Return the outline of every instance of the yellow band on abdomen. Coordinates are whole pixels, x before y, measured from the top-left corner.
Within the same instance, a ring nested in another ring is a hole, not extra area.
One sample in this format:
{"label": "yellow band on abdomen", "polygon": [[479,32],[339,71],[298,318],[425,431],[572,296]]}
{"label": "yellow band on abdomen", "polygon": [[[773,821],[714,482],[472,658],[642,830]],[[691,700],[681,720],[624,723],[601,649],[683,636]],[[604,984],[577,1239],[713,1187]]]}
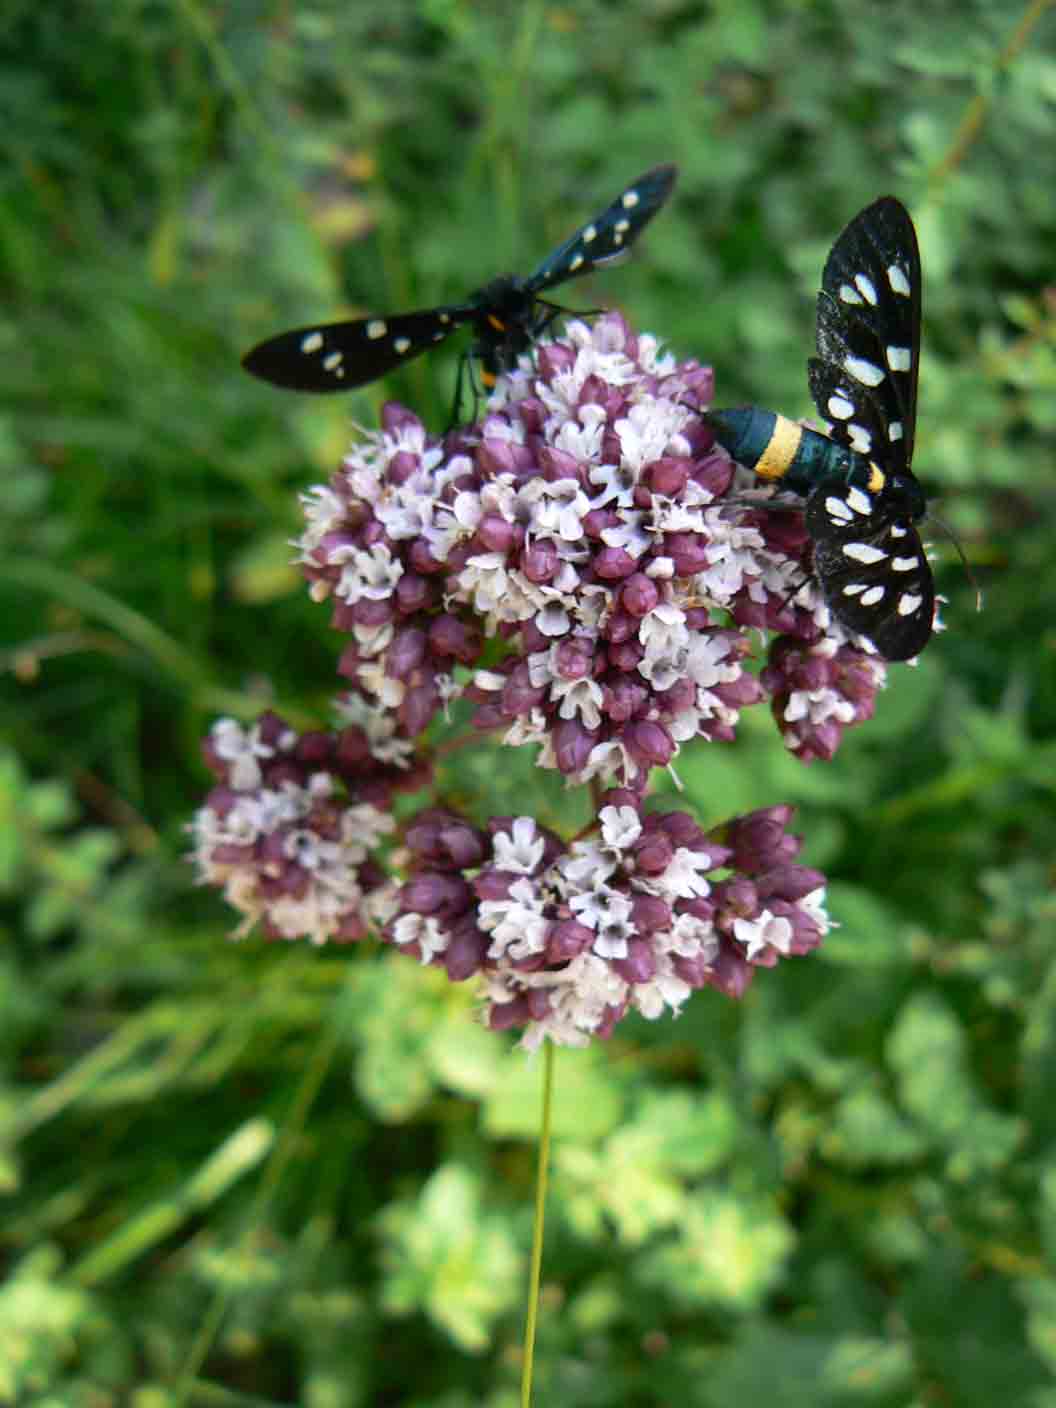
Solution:
{"label": "yellow band on abdomen", "polygon": [[802,428],[799,424],[777,414],[771,437],[753,470],[755,474],[765,479],[779,479],[785,475],[794,460],[802,438]]}

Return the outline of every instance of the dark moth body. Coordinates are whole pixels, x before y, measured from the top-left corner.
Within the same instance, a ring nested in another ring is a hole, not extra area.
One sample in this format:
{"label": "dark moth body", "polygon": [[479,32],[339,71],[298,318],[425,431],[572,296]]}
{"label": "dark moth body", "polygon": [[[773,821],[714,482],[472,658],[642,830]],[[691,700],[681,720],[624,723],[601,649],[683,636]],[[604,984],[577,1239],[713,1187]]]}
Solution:
{"label": "dark moth body", "polygon": [[832,615],[848,630],[867,637],[887,660],[904,660],[918,654],[933,633],[934,587],[924,548],[914,525],[925,513],[924,493],[910,469],[915,431],[921,309],[921,271],[915,231],[907,211],[895,198],[884,197],[862,211],[837,238],[826,263],[817,305],[817,357],[807,363],[811,392],[820,414],[831,424],[828,436],[754,406],[711,412],[708,417],[718,440],[734,459],[760,476],[805,498],[805,521],[813,546],[815,572]]}
{"label": "dark moth body", "polygon": [[517,361],[564,310],[540,297],[547,290],[620,258],[669,197],[678,170],[671,164],[646,171],[593,220],[579,229],[528,276],[501,275],[457,303],[405,313],[295,328],[256,345],[242,360],[250,373],[281,387],[302,392],[323,393],[350,390],[370,382],[446,340],[457,328],[470,327],[474,338],[460,365],[453,420],[458,418],[463,370],[468,360],[479,364],[481,382],[489,391],[500,373],[514,369]]}

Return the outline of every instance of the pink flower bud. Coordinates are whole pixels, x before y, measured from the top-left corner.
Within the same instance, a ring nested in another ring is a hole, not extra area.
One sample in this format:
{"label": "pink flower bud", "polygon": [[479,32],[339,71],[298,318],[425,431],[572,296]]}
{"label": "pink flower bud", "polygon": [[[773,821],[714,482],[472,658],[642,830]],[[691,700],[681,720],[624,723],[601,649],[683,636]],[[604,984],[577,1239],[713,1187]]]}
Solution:
{"label": "pink flower bud", "polygon": [[620,591],[620,600],[623,607],[630,615],[641,618],[650,613],[660,600],[659,589],[654,581],[643,573],[635,572],[626,579]]}

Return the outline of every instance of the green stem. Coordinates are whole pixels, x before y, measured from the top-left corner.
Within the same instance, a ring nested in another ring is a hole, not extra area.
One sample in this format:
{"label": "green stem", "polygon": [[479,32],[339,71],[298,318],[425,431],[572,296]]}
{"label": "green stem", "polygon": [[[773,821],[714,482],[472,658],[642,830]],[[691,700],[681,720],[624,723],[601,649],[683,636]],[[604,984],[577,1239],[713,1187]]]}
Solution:
{"label": "green stem", "polygon": [[544,1059],[541,1122],[537,1169],[534,1225],[528,1306],[524,1338],[524,1351],[521,1390],[521,1408],[530,1408],[536,1327],[537,1323],[544,1235],[545,1203],[548,1179],[555,1047],[551,1040],[544,1043]]}
{"label": "green stem", "polygon": [[[989,98],[978,93],[969,103],[948,150],[929,175],[928,187],[933,193],[942,186],[949,175],[960,165],[982,129],[989,105]],[[994,69],[998,74],[1008,68],[1024,47],[1037,23],[1053,0],[1030,0],[1014,32],[995,60]]]}

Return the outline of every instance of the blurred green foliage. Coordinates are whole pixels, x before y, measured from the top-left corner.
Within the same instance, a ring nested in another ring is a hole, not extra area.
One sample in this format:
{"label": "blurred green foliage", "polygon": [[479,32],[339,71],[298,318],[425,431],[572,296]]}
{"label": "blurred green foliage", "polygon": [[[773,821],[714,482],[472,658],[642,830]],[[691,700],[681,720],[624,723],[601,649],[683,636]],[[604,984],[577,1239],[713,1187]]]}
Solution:
{"label": "blurred green foliage", "polygon": [[[436,425],[449,399],[453,360],[423,358],[397,379],[336,401],[287,398],[241,375],[238,354],[285,324],[454,299],[503,268],[526,269],[645,166],[677,159],[681,184],[628,266],[593,280],[582,303],[616,303],[676,349],[715,364],[719,396],[806,414],[813,293],[827,245],[856,209],[888,190],[908,201],[920,230],[927,288],[917,469],[960,538],[987,593],[981,616],[951,547],[939,546],[949,628],[914,670],[896,667],[874,723],[851,735],[833,765],[803,768],[781,751],[765,718],[747,720],[737,748],[698,745],[683,758],[687,797],[705,825],[746,807],[796,800],[809,861],[833,875],[830,908],[842,924],[817,957],[762,974],[740,1006],[700,993],[676,1025],[627,1024],[604,1050],[560,1055],[536,1400],[565,1407],[770,1404],[777,1408],[1056,1406],[1056,837],[1054,456],[1056,423],[1056,13],[977,0],[819,2],[389,0],[388,4],[110,0],[55,6],[8,0],[0,33],[0,446],[8,508],[0,519],[3,751],[0,761],[0,1256],[0,1403],[48,1408],[511,1406],[516,1400],[540,1070],[474,1022],[472,995],[390,953],[224,942],[229,915],[190,885],[183,826],[206,785],[196,743],[217,710],[251,716],[273,699],[300,722],[323,717],[338,646],[286,562],[299,489],[331,472],[355,418],[370,425],[385,394],[399,393]],[[447,779],[467,805],[530,811],[573,831],[572,804],[524,759],[481,749]]]}

